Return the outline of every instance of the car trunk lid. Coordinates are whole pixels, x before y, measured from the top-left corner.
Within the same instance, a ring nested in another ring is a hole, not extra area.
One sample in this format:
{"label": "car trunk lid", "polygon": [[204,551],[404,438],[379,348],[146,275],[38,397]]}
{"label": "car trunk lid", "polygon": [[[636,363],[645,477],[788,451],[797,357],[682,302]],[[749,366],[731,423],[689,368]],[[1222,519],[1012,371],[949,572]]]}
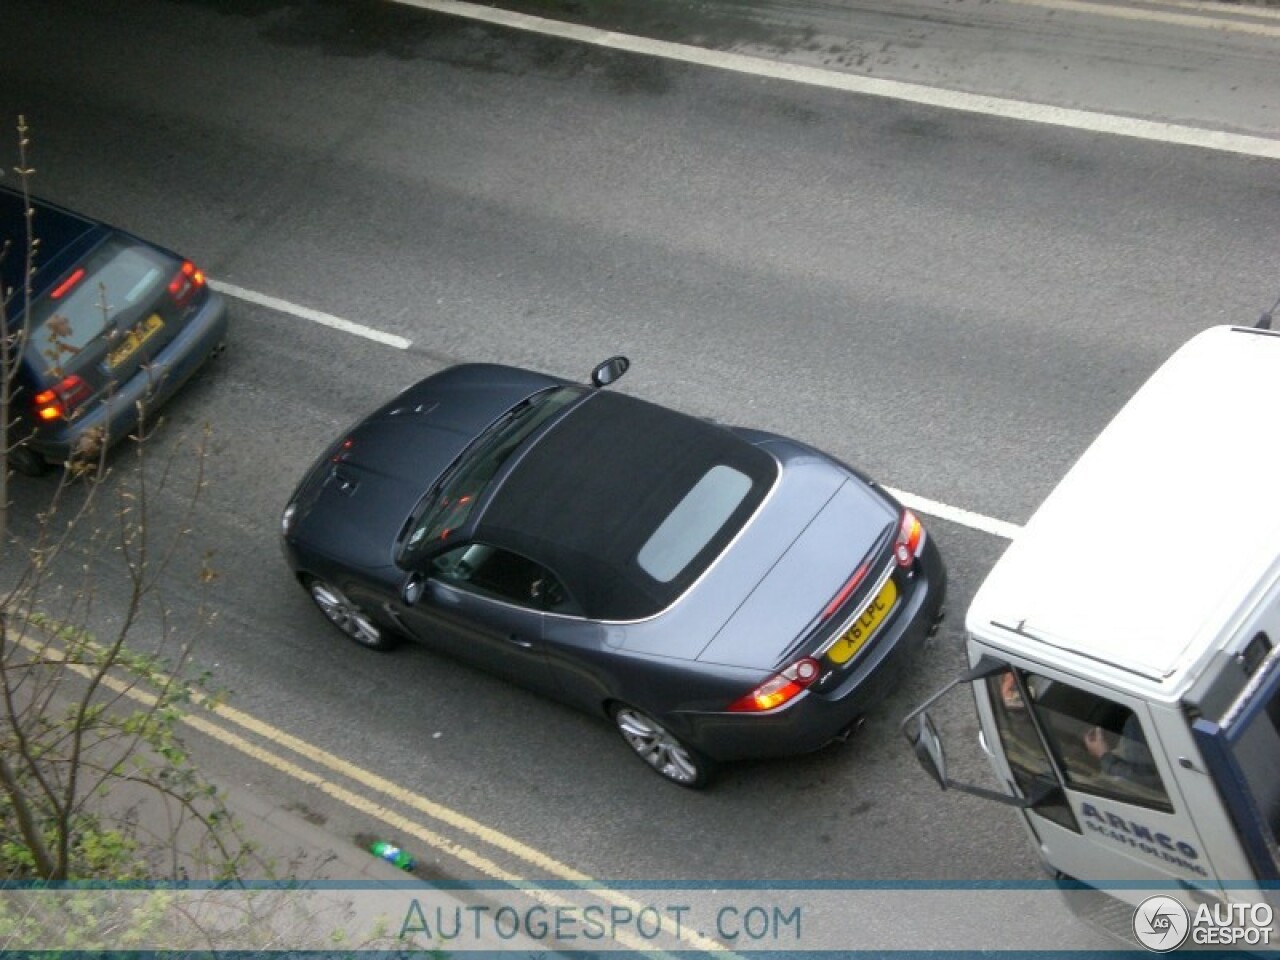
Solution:
{"label": "car trunk lid", "polygon": [[862,585],[868,589],[880,571],[880,554],[886,557],[898,516],[892,505],[859,479],[846,480],[779,558],[697,658],[702,661],[763,670],[774,670],[800,654],[804,645],[811,644],[823,623],[822,615],[856,570],[865,564],[871,572]]}

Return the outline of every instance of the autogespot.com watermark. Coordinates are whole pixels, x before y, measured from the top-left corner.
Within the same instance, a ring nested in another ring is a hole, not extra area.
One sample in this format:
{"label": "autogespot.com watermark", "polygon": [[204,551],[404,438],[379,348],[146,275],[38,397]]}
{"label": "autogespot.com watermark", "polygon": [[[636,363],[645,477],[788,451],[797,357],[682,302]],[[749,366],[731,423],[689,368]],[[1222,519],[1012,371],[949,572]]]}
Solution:
{"label": "autogespot.com watermark", "polygon": [[[0,885],[0,945],[12,952],[108,952],[128,943],[130,950],[176,956],[180,953],[340,952],[352,956],[407,952],[520,957],[548,954],[625,960],[662,954],[695,957],[863,956],[903,954],[967,957],[997,951],[1011,957],[1044,952],[1047,945],[1085,957],[1115,950],[1113,938],[1075,915],[1056,883],[962,883],[921,884],[814,882],[789,885],[745,882],[621,883],[530,882],[429,884],[414,880],[398,885],[367,883],[262,884],[231,888],[218,884]],[[1154,951],[1167,952],[1195,942],[1217,951],[1263,952],[1280,939],[1272,930],[1273,910],[1267,904],[1188,908],[1158,888],[1127,894],[1144,903],[1133,919],[1136,938]],[[2,929],[5,916],[23,918],[16,933]]]}
{"label": "autogespot.com watermark", "polygon": [[1136,908],[1133,919],[1133,932],[1139,943],[1153,952],[1166,953],[1189,943],[1198,946],[1218,946],[1232,948],[1269,946],[1272,941],[1274,910],[1266,903],[1200,903],[1193,912],[1172,896],[1156,895],[1146,899]]}

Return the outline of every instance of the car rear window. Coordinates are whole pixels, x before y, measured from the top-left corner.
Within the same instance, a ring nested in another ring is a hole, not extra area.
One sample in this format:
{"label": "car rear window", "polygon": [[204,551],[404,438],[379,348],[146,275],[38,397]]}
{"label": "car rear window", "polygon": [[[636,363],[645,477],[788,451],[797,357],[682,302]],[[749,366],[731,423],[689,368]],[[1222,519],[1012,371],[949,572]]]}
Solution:
{"label": "car rear window", "polygon": [[772,455],[727,429],[617,392],[591,391],[527,450],[484,510],[476,534],[552,568],[589,618],[624,621],[650,617],[673,603],[719,557],[750,519],[774,485],[780,470]]}
{"label": "car rear window", "polygon": [[752,487],[752,481],[746,474],[726,465],[716,465],[706,472],[672,510],[643,545],[638,553],[637,560],[641,568],[658,582],[667,583],[677,577],[701,550],[711,541],[746,498]]}
{"label": "car rear window", "polygon": [[122,239],[112,239],[103,244],[41,297],[34,305],[28,343],[28,352],[39,360],[38,367],[48,376],[77,367],[77,358],[87,345],[109,328],[125,329],[154,307],[167,282],[172,266],[163,255],[146,247],[127,243]]}

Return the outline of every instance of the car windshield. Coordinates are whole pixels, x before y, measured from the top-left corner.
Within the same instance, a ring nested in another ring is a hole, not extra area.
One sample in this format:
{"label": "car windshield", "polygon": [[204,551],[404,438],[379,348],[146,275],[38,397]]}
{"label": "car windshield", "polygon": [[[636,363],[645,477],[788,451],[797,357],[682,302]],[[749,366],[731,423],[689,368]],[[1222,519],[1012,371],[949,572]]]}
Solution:
{"label": "car windshield", "polygon": [[463,453],[428,495],[406,539],[401,562],[404,567],[413,568],[432,544],[445,540],[468,520],[477,501],[511,454],[535,431],[583,393],[583,387],[567,386],[549,389],[532,397],[513,408],[485,430]]}
{"label": "car windshield", "polygon": [[167,280],[167,263],[161,255],[144,247],[113,240],[104,244],[34,305],[27,351],[39,358],[39,367],[46,375],[57,376],[78,366],[78,357],[87,345],[109,328],[123,329],[134,323],[152,306]]}

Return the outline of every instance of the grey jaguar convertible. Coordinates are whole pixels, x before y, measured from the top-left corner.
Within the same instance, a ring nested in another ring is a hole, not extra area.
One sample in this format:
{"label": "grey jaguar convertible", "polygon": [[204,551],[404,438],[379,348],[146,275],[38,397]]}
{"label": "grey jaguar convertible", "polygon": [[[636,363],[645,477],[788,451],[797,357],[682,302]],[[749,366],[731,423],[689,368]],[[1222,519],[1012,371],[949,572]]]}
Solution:
{"label": "grey jaguar convertible", "polygon": [[604,388],[628,369],[621,356],[598,366],[588,386],[509,366],[474,364],[451,367],[406,389],[337,439],[306,474],[281,516],[285,554],[298,580],[327,617],[357,643],[380,650],[408,637],[613,722],[627,744],[661,776],[686,787],[702,787],[721,761],[804,753],[846,736],[938,625],[947,583],[943,561],[918,518],[867,477],[803,443],[760,431],[722,426]]}

